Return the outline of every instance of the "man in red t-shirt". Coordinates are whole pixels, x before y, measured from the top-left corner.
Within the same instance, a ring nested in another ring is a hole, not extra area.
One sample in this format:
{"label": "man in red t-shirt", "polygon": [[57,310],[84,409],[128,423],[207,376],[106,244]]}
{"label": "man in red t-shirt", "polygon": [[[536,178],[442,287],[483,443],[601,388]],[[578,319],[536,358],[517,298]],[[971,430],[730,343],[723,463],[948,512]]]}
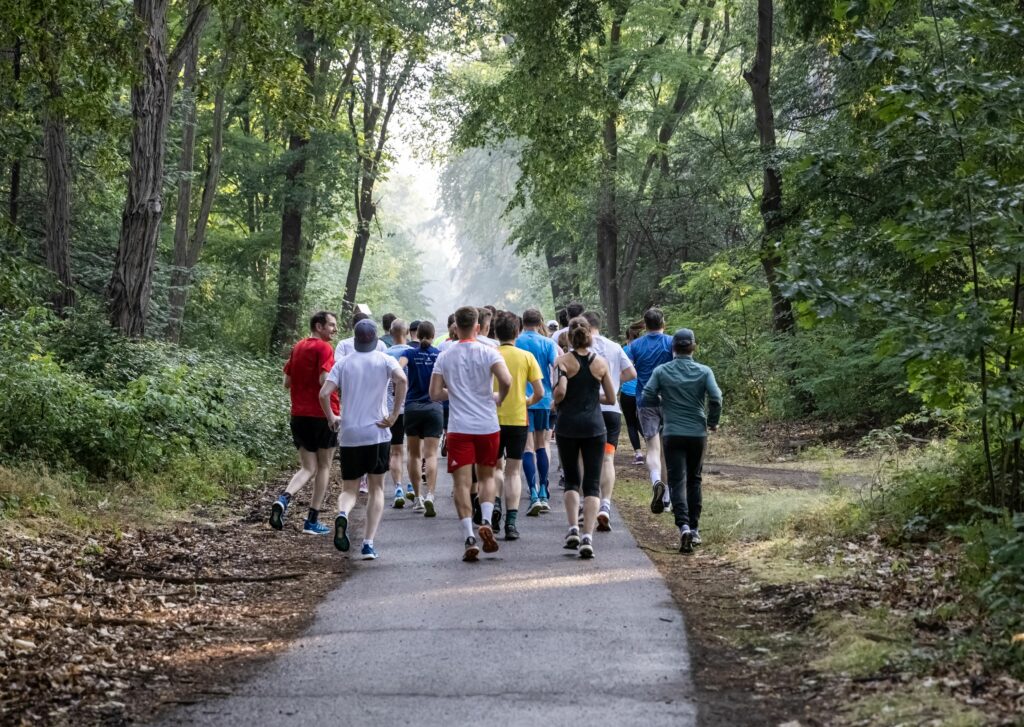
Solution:
{"label": "man in red t-shirt", "polygon": [[[272,505],[270,524],[275,529],[282,530],[284,517],[292,497],[313,477],[314,487],[310,510],[303,526],[303,533],[321,535],[330,532],[330,528],[319,522],[319,511],[326,493],[331,464],[337,445],[337,434],[330,427],[319,402],[320,388],[334,364],[334,351],[330,342],[337,330],[337,322],[334,315],[326,311],[319,311],[310,318],[311,336],[296,343],[284,368],[284,386],[289,389],[291,402],[291,431],[299,456],[300,470],[293,475],[284,491]],[[340,402],[336,393],[330,401],[335,415],[340,414]]]}

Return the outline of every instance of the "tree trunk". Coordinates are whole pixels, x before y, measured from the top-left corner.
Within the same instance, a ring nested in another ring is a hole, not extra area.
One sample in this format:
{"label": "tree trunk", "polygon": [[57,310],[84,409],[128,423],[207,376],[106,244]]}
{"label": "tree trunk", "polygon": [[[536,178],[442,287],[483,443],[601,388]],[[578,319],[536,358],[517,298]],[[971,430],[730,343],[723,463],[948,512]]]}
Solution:
{"label": "tree trunk", "polygon": [[[223,156],[223,138],[225,123],[225,105],[227,78],[231,63],[230,53],[226,48],[222,55],[219,72],[220,82],[215,94],[212,127],[212,137],[207,152],[207,160],[200,206],[192,233],[183,251],[179,249],[176,229],[174,267],[172,271],[169,313],[166,335],[168,340],[179,342],[184,315],[194,270],[204,245],[207,227],[217,189]],[[238,37],[242,26],[240,17],[235,20],[230,32],[232,38]],[[192,116],[194,125],[195,111],[193,105]],[[188,69],[186,65],[186,80],[188,77]]]}
{"label": "tree trunk", "polygon": [[580,298],[579,282],[577,276],[567,273],[565,266],[572,261],[567,254],[553,252],[550,247],[545,247],[545,259],[549,272],[549,281],[551,289],[553,303],[556,309],[564,306],[569,302]]}
{"label": "tree trunk", "polygon": [[67,132],[63,116],[59,109],[61,89],[55,80],[49,84],[49,107],[44,116],[44,156],[47,205],[45,219],[45,248],[47,268],[55,277],[60,288],[50,297],[56,313],[63,315],[67,309],[74,306],[75,298],[72,283],[70,256],[70,222],[71,216],[70,153],[67,143]]}
{"label": "tree trunk", "polygon": [[770,82],[773,47],[773,0],[758,0],[758,19],[756,52],[751,70],[744,73],[744,77],[751,89],[757,130],[760,142],[760,148],[765,162],[760,210],[764,227],[759,255],[771,296],[773,312],[773,329],[778,332],[792,332],[794,328],[794,318],[790,301],[782,295],[778,281],[778,269],[781,263],[779,248],[781,232],[785,222],[782,212],[782,189],[780,172],[771,156],[776,147],[773,110],[770,92]]}
{"label": "tree trunk", "polygon": [[301,304],[305,289],[313,244],[303,241],[302,234],[303,215],[305,207],[305,193],[303,176],[306,168],[305,148],[309,141],[305,136],[294,134],[289,137],[289,153],[294,156],[286,171],[286,184],[282,217],[277,310],[270,344],[272,353],[282,351],[291,341],[297,331]]}
{"label": "tree trunk", "polygon": [[184,67],[183,90],[187,96],[183,122],[183,131],[179,169],[179,184],[177,210],[174,233],[174,248],[169,291],[168,318],[165,330],[166,339],[175,343],[179,342],[188,286],[191,274],[188,264],[189,248],[189,231],[191,220],[192,181],[194,161],[197,108],[195,93],[195,84],[198,73],[199,42],[195,42],[188,49]]}
{"label": "tree trunk", "polygon": [[617,172],[617,112],[608,112],[604,120],[602,162],[596,226],[599,294],[607,321],[606,328],[616,338],[620,332],[618,277],[618,233],[616,176]]}
{"label": "tree trunk", "polygon": [[[280,352],[289,344],[296,333],[313,249],[313,239],[303,241],[302,233],[303,217],[308,202],[305,175],[307,163],[306,148],[309,142],[308,132],[293,131],[289,137],[289,155],[291,159],[286,170],[282,219],[277,309],[271,334],[270,349],[272,353]],[[315,85],[316,61],[316,48],[314,32],[300,21],[296,34],[297,46],[303,58],[304,70],[311,94]]]}
{"label": "tree trunk", "polygon": [[362,167],[362,181],[360,185],[360,196],[357,216],[358,222],[349,267],[346,278],[346,283],[341,312],[343,320],[348,320],[356,304],[356,296],[362,268],[364,263],[371,230],[370,226],[376,211],[376,207],[373,201],[373,191],[375,180],[373,170],[369,160],[364,160]]}
{"label": "tree trunk", "polygon": [[163,177],[166,139],[175,79],[184,61],[184,52],[201,32],[209,13],[209,4],[201,0],[191,11],[184,31],[169,59],[167,52],[167,12],[169,0],[133,0],[134,12],[142,27],[137,47],[137,77],[131,92],[133,122],[127,194],[113,272],[106,291],[110,323],[126,335],[136,337],[144,336],[152,289],[152,277],[163,209]]}

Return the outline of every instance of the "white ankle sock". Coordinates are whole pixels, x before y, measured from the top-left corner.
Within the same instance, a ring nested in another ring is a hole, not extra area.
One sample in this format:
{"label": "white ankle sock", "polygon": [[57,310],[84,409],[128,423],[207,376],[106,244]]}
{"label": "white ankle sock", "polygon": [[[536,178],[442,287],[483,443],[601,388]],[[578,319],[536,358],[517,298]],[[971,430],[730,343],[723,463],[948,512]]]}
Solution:
{"label": "white ankle sock", "polygon": [[463,531],[465,537],[473,537],[473,525],[471,517],[461,518],[460,521]]}
{"label": "white ankle sock", "polygon": [[482,521],[485,523],[490,524],[494,509],[494,503],[482,502],[481,505]]}

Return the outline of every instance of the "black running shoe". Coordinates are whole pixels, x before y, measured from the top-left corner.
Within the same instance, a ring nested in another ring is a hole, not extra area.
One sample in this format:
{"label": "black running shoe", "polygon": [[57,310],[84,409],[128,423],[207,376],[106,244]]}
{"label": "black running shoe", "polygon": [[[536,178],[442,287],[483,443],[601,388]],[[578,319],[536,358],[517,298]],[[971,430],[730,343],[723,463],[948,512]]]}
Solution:
{"label": "black running shoe", "polygon": [[693,534],[689,527],[684,525],[680,530],[680,545],[679,552],[685,554],[693,554]]}
{"label": "black running shoe", "polygon": [[335,518],[334,539],[334,545],[339,551],[346,552],[350,549],[350,541],[347,535],[348,520],[345,515],[340,514]]}
{"label": "black running shoe", "polygon": [[519,532],[515,524],[506,524],[505,531],[505,535],[504,540],[511,541],[518,540],[520,536]]}
{"label": "black running shoe", "polygon": [[475,537],[470,536],[466,538],[463,560],[466,562],[476,562],[478,558],[480,550]]}
{"label": "black running shoe", "polygon": [[564,549],[575,550],[579,548],[580,542],[580,538],[578,528],[575,527],[570,529],[565,539],[564,545]]}
{"label": "black running shoe", "polygon": [[584,536],[579,547],[579,557],[582,559],[592,559],[594,556],[594,550],[590,536]]}
{"label": "black running shoe", "polygon": [[492,553],[497,552],[499,546],[495,537],[494,533],[489,524],[485,523],[478,530],[479,539],[483,542],[483,549],[484,553]]}
{"label": "black running shoe", "polygon": [[497,535],[500,531],[500,525],[502,517],[502,510],[496,506],[493,511],[491,519],[491,524],[493,532]]}
{"label": "black running shoe", "polygon": [[660,479],[653,484],[653,493],[650,508],[652,513],[656,514],[660,514],[665,511],[665,507],[664,503],[665,485]]}

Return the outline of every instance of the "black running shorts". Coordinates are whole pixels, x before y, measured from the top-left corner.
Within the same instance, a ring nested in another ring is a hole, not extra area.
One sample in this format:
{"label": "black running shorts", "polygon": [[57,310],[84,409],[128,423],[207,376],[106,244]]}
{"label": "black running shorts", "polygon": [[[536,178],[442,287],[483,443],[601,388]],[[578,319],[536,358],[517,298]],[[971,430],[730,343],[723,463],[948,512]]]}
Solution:
{"label": "black running shorts", "polygon": [[327,419],[323,417],[291,416],[290,425],[295,447],[312,452],[316,452],[321,449],[329,449],[337,447],[337,433],[330,429]]}
{"label": "black running shorts", "polygon": [[622,417],[621,413],[612,411],[603,411],[602,413],[606,429],[606,443],[613,447],[617,447],[619,441],[621,430],[621,421]]}
{"label": "black running shorts", "polygon": [[405,415],[404,413],[399,415],[394,425],[390,428],[391,436],[391,446],[399,446],[404,443],[406,434],[405,421],[404,419]]}
{"label": "black running shorts", "polygon": [[419,409],[407,409],[404,415],[405,419],[404,423],[405,435],[410,437],[427,438],[440,438],[443,432],[444,421],[441,406]]}
{"label": "black running shorts", "polygon": [[379,475],[387,472],[390,458],[390,441],[377,444],[339,448],[339,456],[342,480],[356,480],[368,474],[373,475]]}
{"label": "black running shorts", "polygon": [[526,446],[529,433],[529,426],[501,425],[498,456],[502,458],[517,460],[522,460]]}

